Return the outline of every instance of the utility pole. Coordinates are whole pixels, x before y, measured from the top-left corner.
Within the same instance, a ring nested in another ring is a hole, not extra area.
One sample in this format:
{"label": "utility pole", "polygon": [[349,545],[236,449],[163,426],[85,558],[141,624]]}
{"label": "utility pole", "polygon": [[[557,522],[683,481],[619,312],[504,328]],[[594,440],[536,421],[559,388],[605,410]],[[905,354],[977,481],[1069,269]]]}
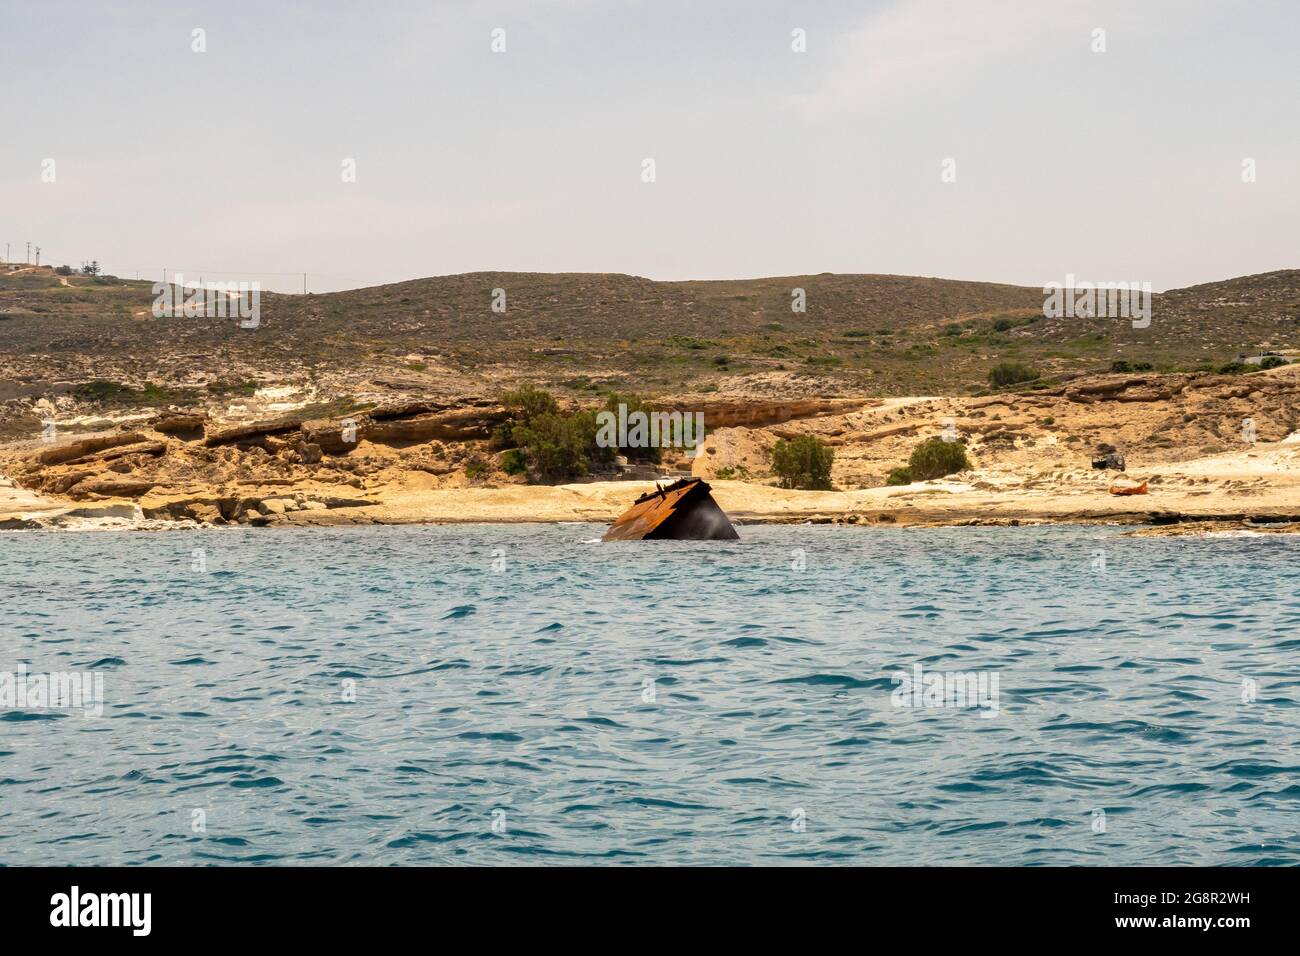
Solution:
{"label": "utility pole", "polygon": [[306,295],[307,293],[307,275],[304,271],[303,276],[303,294]]}
{"label": "utility pole", "polygon": [[27,248],[26,263],[29,264],[31,263],[31,241],[26,242]]}

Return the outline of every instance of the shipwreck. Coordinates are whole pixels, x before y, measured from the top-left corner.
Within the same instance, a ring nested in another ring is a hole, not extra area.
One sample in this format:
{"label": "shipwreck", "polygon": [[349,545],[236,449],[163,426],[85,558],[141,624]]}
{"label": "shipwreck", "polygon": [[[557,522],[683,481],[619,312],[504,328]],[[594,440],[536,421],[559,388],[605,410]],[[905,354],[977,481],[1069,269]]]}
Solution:
{"label": "shipwreck", "polygon": [[738,540],[739,536],[725,513],[711,497],[709,485],[700,478],[684,478],[639,497],[627,511],[614,521],[602,541],[641,540]]}

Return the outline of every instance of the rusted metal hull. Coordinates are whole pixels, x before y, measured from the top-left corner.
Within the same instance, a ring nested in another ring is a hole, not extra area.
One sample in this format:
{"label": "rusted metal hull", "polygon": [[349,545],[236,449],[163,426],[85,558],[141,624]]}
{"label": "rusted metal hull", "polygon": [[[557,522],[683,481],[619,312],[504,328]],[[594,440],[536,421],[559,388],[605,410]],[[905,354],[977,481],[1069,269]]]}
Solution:
{"label": "rusted metal hull", "polygon": [[642,496],[612,524],[602,540],[607,541],[632,540],[735,540],[739,537],[727,516],[711,497],[709,485],[700,478],[687,478]]}

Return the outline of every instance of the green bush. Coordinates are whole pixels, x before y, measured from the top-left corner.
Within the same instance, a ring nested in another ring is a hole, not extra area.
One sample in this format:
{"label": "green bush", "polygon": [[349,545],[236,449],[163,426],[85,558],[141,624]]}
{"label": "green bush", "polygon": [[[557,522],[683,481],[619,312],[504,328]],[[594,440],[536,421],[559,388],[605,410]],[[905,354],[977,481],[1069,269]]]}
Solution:
{"label": "green bush", "polygon": [[711,341],[711,340],[682,335],[673,335],[666,339],[667,344],[680,348],[691,350],[703,350],[718,343]]}
{"label": "green bush", "polygon": [[1155,368],[1151,362],[1129,362],[1125,360],[1115,360],[1110,367],[1110,371],[1114,373],[1144,372],[1151,371]]}
{"label": "green bush", "polygon": [[[603,447],[596,442],[600,430],[597,410],[562,412],[553,396],[542,390],[528,386],[502,396],[502,402],[510,416],[492,432],[490,448],[507,451],[502,458],[502,468],[508,474],[529,473],[530,477],[542,480],[553,480],[580,477],[599,467],[611,465],[616,455],[622,454],[631,459],[653,462],[661,461],[662,451],[659,447]],[[609,393],[602,410],[617,415],[621,403],[629,416],[637,411],[652,414],[652,408],[634,394]]]}
{"label": "green bush", "polygon": [[[635,412],[643,412],[648,415],[653,413],[653,408],[636,395],[613,392],[608,396],[603,409],[617,416],[619,404],[624,404],[629,417]],[[658,463],[662,458],[662,449],[657,447],[620,447],[610,449],[611,455],[622,455],[630,459]],[[697,440],[703,436],[695,436]]]}
{"label": "green bush", "polygon": [[524,473],[527,467],[521,450],[517,448],[513,448],[506,451],[502,457],[501,464],[502,470],[509,475],[516,475]]}
{"label": "green bush", "polygon": [[572,478],[587,474],[594,465],[612,460],[615,449],[601,449],[596,444],[596,417],[594,412],[562,413],[555,398],[545,391],[529,385],[502,395],[502,403],[510,413],[508,420],[493,430],[490,447],[516,452],[503,458],[503,468],[513,475],[527,470],[531,475],[544,480]]}
{"label": "green bush", "polygon": [[1254,370],[1253,367],[1244,363],[1234,361],[1222,364],[1218,367],[1216,371],[1221,374],[1239,374]]}
{"label": "green bush", "polygon": [[910,456],[908,468],[912,480],[922,481],[942,477],[971,468],[966,455],[964,442],[947,442],[940,438],[930,438],[918,445]]}
{"label": "green bush", "polygon": [[593,466],[612,461],[615,450],[611,448],[600,448],[595,442],[597,426],[595,413],[589,411],[566,416],[557,412],[544,412],[512,428],[512,437],[530,471],[540,477],[549,480],[578,477],[587,474]]}
{"label": "green bush", "polygon": [[1283,357],[1274,355],[1264,356],[1261,362],[1259,368],[1265,370],[1275,368],[1289,364]]}
{"label": "green bush", "polygon": [[890,470],[887,475],[886,480],[886,484],[891,486],[911,484],[914,480],[910,468],[904,467],[898,467]]}
{"label": "green bush", "polygon": [[1000,318],[993,322],[993,330],[997,332],[1004,332],[1008,331],[1014,327],[1014,323],[1009,318]]}
{"label": "green bush", "polygon": [[558,412],[558,403],[550,393],[530,385],[525,385],[518,389],[507,392],[501,397],[501,403],[508,411],[508,419],[494,429],[489,441],[489,448],[493,450],[508,449],[519,445],[514,436],[515,428],[545,414],[554,414]]}
{"label": "green bush", "polygon": [[502,398],[502,404],[511,412],[512,416],[525,421],[539,415],[546,413],[554,413],[559,409],[556,400],[550,393],[526,384],[519,389],[506,393]]}
{"label": "green bush", "polygon": [[771,453],[773,473],[779,478],[779,485],[783,488],[811,490],[830,490],[832,486],[830,477],[833,455],[831,448],[822,440],[810,435],[800,435],[790,440],[778,439]]}
{"label": "green bush", "polygon": [[148,405],[193,403],[197,398],[193,389],[174,389],[148,381],[139,389],[117,382],[102,380],[95,380],[77,385],[73,393],[81,400],[114,404]]}
{"label": "green bush", "polygon": [[715,473],[716,480],[731,480],[748,481],[753,477],[747,467],[742,466],[725,466],[718,469]]}
{"label": "green bush", "polygon": [[995,389],[1036,380],[1041,377],[1037,370],[1023,363],[1017,362],[1007,362],[996,365],[989,373],[989,382]]}

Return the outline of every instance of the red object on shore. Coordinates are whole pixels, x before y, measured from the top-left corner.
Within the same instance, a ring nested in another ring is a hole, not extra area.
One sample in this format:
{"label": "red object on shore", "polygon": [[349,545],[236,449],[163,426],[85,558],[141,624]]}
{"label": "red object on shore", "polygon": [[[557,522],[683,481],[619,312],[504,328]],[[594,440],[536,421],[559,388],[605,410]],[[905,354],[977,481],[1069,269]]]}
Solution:
{"label": "red object on shore", "polygon": [[1144,481],[1141,485],[1135,486],[1126,486],[1112,485],[1109,490],[1110,494],[1119,496],[1130,495],[1143,495],[1148,494],[1148,482]]}

